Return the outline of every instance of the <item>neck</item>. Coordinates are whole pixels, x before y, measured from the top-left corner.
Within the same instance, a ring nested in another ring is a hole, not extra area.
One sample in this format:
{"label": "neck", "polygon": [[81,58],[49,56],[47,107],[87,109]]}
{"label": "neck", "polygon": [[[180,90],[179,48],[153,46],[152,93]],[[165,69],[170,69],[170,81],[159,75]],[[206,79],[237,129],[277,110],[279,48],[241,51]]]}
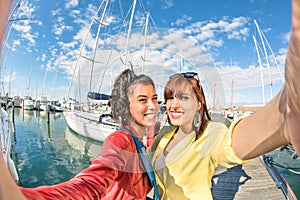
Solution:
{"label": "neck", "polygon": [[195,129],[193,126],[189,127],[182,127],[180,126],[177,131],[177,134],[182,135],[187,135],[194,131]]}
{"label": "neck", "polygon": [[146,130],[146,127],[144,126],[138,125],[137,123],[130,121],[130,122],[128,121],[125,126],[131,130],[136,136],[137,137],[142,141],[142,139]]}

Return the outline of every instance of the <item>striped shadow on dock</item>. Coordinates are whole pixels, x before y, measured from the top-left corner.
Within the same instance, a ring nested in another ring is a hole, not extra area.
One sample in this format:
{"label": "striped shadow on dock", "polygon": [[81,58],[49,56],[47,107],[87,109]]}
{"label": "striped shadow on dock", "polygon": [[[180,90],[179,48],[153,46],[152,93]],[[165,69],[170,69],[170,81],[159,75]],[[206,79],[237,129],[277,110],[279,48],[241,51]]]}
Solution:
{"label": "striped shadow on dock", "polygon": [[257,158],[243,165],[239,165],[229,169],[219,166],[216,170],[212,180],[212,192],[214,200],[258,200],[256,199],[265,200],[282,200],[287,199],[284,194],[282,190],[278,187],[273,179],[262,162],[261,158]]}

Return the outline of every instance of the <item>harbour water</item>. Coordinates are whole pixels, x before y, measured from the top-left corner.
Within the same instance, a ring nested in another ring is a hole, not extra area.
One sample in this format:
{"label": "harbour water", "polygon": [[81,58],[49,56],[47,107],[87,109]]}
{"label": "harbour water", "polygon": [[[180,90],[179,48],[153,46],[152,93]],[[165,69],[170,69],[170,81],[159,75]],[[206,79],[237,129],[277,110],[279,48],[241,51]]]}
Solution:
{"label": "harbour water", "polygon": [[15,133],[14,137],[15,143],[14,148],[14,154],[17,161],[16,164],[19,172],[20,184],[25,187],[34,187],[42,185],[51,185],[65,181],[71,178],[80,171],[88,166],[92,157],[100,153],[101,147],[101,143],[97,143],[81,138],[69,131],[62,113],[50,113],[49,118],[49,123],[47,123],[47,115],[45,112],[31,111],[24,111],[19,108],[14,108],[14,119]]}
{"label": "harbour water", "polygon": [[[15,133],[12,140],[15,141],[13,152],[15,157],[20,179],[20,185],[27,187],[34,187],[44,185],[51,185],[68,180],[80,171],[88,166],[92,158],[99,154],[101,150],[102,143],[91,141],[77,135],[68,129],[64,118],[63,113],[50,113],[48,118],[46,112],[28,111],[24,111],[20,108],[14,108],[14,114],[10,111],[11,117],[13,114]],[[286,167],[290,167],[300,172],[300,159],[293,160],[287,152],[276,151],[268,154],[273,157],[276,162]],[[278,167],[278,169],[291,186],[296,196],[300,199],[300,175],[289,171],[282,167]]]}

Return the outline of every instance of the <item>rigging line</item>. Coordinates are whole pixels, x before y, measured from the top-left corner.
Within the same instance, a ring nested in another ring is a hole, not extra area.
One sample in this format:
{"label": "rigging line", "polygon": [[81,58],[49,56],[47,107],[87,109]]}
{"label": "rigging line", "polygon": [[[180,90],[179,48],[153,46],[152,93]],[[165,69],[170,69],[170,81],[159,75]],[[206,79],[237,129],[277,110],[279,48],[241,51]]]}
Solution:
{"label": "rigging line", "polygon": [[265,60],[267,64],[268,74],[269,75],[270,87],[271,98],[273,98],[273,87],[271,74],[270,70],[270,66],[267,52],[264,40],[263,41],[262,31],[258,25],[258,24],[254,18],[254,22],[258,30],[259,35],[261,40],[261,43],[263,47],[263,55],[265,56]]}
{"label": "rigging line", "polygon": [[[2,48],[0,48],[1,49],[0,56],[0,76],[1,76],[2,60],[4,53],[4,49],[7,43],[9,36],[11,32],[13,23],[15,22],[19,14],[21,9],[20,8],[21,6],[20,1],[22,0],[19,0],[16,4],[15,6],[10,13],[9,17],[8,18],[7,25],[9,21],[10,23],[11,21],[11,25],[9,27],[7,32],[6,33],[6,34],[3,39],[5,41],[1,44],[2,46]],[[13,16],[16,9],[17,11],[16,15],[15,13],[15,17],[12,21],[11,19]]]}
{"label": "rigging line", "polygon": [[264,83],[262,68],[262,65],[259,51],[257,41],[255,37],[253,36],[254,43],[256,48],[256,51],[257,55],[260,68],[261,83],[262,91],[262,103],[265,104],[265,98]]}
{"label": "rigging line", "polygon": [[[105,64],[104,67],[104,68],[101,78],[102,76],[100,83],[99,82],[99,87],[98,91],[101,91],[103,81],[104,77],[105,74],[108,68],[109,62],[113,53],[114,47],[116,46],[118,38],[121,34],[122,29],[125,24],[126,24],[126,20],[130,13],[130,11],[132,7],[132,4],[131,6],[122,22],[120,26],[119,30],[114,38],[113,44],[112,46],[109,54]],[[121,56],[123,55],[121,52]]]}
{"label": "rigging line", "polygon": [[119,2],[120,12],[122,20],[124,17],[124,12],[122,7],[121,0],[117,1]]}
{"label": "rigging line", "polygon": [[291,167],[287,167],[273,160],[271,160],[270,163],[274,165],[287,170],[295,174],[299,174],[300,176],[300,171],[296,171],[296,170],[300,170],[300,168],[299,167],[295,168]]}
{"label": "rigging line", "polygon": [[145,7],[142,1],[140,0],[139,0],[139,4],[142,9],[143,12],[149,12],[147,11],[146,11]]}
{"label": "rigging line", "polygon": [[109,3],[109,0],[107,0],[105,5],[104,8],[103,13],[102,13],[100,21],[98,21],[99,24],[95,40],[96,40],[94,46],[94,48],[92,54],[92,64],[91,68],[89,91],[91,91],[92,83],[92,79],[93,75],[92,77],[94,70],[93,72],[95,62],[97,47],[98,49],[98,41],[99,43],[101,29],[104,24],[105,27],[104,22],[106,14],[107,7]]}
{"label": "rigging line", "polygon": [[[108,38],[109,38],[110,31],[111,31],[109,22],[107,22],[107,27],[109,28],[105,29],[104,28],[104,32],[105,33],[101,34],[105,36],[103,40],[107,39]],[[111,15],[113,8],[112,9],[113,3],[111,3],[108,5],[107,12],[107,17],[105,18],[110,19],[112,15]]]}
{"label": "rigging line", "polygon": [[269,47],[270,50],[276,66],[280,76],[282,82],[283,84],[285,79],[284,76],[282,74],[281,70],[279,68],[279,64],[278,66],[277,60],[271,47],[267,39],[266,38],[266,37],[262,31],[262,35],[266,42],[268,47]]}
{"label": "rigging line", "polygon": [[129,27],[127,33],[126,43],[125,50],[125,55],[124,60],[125,66],[124,64],[123,69],[126,69],[127,58],[127,54],[129,42],[131,32],[133,19],[134,18],[134,14],[136,6],[136,0],[133,0],[133,2],[131,12],[129,23]]}
{"label": "rigging line", "polygon": [[[87,40],[89,34],[92,26],[94,22],[94,20],[91,20],[91,22],[89,26],[89,28],[83,41],[82,42],[79,52],[78,56],[75,63],[74,69],[71,80],[70,81],[69,87],[68,90],[68,98],[70,97],[70,93],[74,79],[77,71],[77,67],[81,56],[82,52]],[[98,8],[98,9],[95,14],[93,18],[93,19],[97,17],[98,13],[100,10],[103,4],[103,0],[102,2]],[[79,80],[79,85],[80,83],[80,76],[78,72]]]}
{"label": "rigging line", "polygon": [[150,17],[151,21],[156,29],[158,29],[158,28],[152,16],[153,15],[148,16]]}

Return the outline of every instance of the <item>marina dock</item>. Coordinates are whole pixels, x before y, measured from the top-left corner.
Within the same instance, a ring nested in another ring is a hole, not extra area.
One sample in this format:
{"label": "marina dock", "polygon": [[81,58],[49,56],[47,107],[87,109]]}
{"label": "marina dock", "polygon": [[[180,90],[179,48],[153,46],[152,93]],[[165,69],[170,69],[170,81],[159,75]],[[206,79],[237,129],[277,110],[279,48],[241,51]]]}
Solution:
{"label": "marina dock", "polygon": [[220,166],[216,169],[215,174],[213,177],[213,184],[212,191],[214,200],[234,200],[254,200],[258,199],[265,200],[263,199],[281,200],[288,199],[283,192],[277,185],[262,162],[260,158],[256,158],[248,163],[241,165],[228,169],[224,167]]}
{"label": "marina dock", "polygon": [[[233,200],[231,199],[239,200],[270,199],[275,200],[279,200],[288,199],[295,200],[297,199],[287,183],[274,166],[270,166],[265,160],[263,156],[253,159],[253,160],[243,165],[239,165],[229,169],[221,166],[217,167],[214,175],[212,181],[212,192],[214,200]],[[212,117],[213,121],[217,121],[222,122],[227,126],[229,126],[231,122],[229,120],[218,114],[213,114]]]}

